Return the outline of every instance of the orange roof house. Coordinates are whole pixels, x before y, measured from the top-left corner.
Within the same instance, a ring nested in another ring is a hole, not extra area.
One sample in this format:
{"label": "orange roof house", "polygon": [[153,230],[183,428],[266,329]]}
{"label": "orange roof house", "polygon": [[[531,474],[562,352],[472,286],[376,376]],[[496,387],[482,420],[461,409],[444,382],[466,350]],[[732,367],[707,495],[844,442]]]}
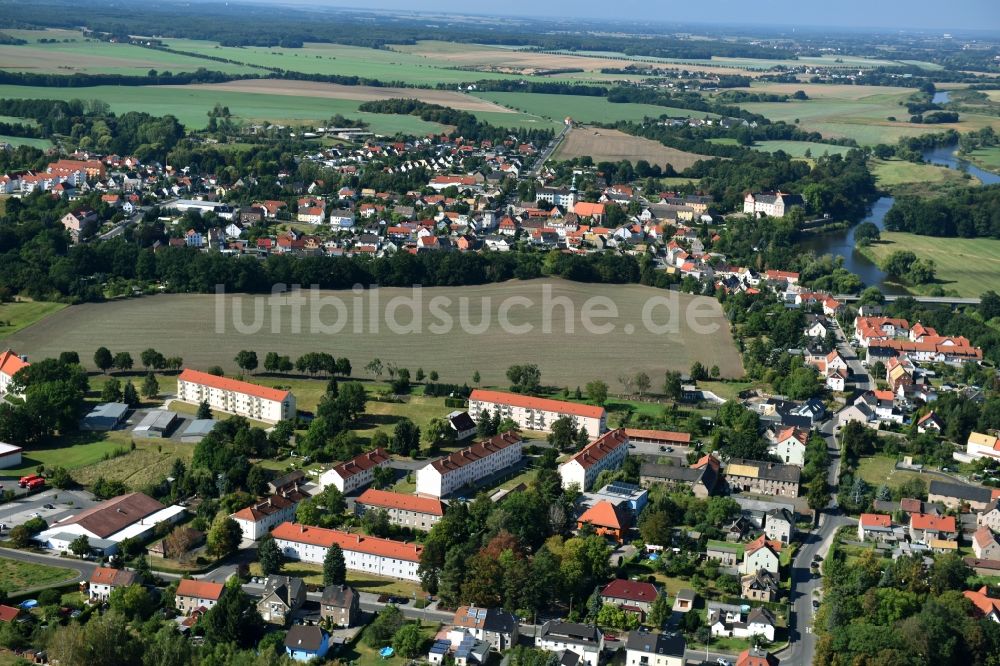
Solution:
{"label": "orange roof house", "polygon": [[967,591],[963,592],[963,596],[971,601],[976,608],[978,613],[996,622],[1000,622],[1000,599],[994,598],[988,596],[988,586],[983,586],[977,591]]}
{"label": "orange roof house", "polygon": [[609,537],[620,543],[629,527],[630,521],[628,516],[623,510],[602,499],[584,512],[578,519],[578,529],[583,529],[585,524],[593,525],[597,534]]}

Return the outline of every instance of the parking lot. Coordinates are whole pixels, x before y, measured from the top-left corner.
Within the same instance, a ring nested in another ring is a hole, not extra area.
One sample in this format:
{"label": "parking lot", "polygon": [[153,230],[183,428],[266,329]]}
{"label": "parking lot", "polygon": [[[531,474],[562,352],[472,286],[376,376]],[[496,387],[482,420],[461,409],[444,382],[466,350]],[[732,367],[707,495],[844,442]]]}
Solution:
{"label": "parking lot", "polygon": [[41,517],[50,525],[62,519],[76,514],[99,503],[91,493],[81,490],[61,490],[50,488],[40,493],[19,498],[12,502],[0,506],[0,522],[8,530],[35,517]]}

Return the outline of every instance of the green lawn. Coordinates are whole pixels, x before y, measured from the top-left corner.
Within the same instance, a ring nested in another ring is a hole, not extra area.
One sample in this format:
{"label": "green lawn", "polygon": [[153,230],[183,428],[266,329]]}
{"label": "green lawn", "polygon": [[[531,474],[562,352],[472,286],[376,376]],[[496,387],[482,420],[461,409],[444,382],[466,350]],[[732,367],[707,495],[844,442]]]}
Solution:
{"label": "green lawn", "polygon": [[27,472],[32,472],[39,464],[47,467],[62,466],[69,470],[76,470],[100,462],[117,448],[129,446],[129,433],[125,431],[112,431],[107,433],[80,433],[64,437],[56,437],[40,445],[29,446],[25,449],[21,467],[4,469],[5,474],[19,476]]}
{"label": "green lawn", "polygon": [[[385,594],[413,599],[415,594],[419,599],[426,596],[417,583],[384,577],[347,569],[347,583],[360,591],[378,594]],[[286,561],[282,568],[282,574],[302,578],[308,584],[323,585],[323,574],[322,565],[292,561]],[[256,576],[262,575],[259,563],[253,562],[250,566],[251,575]]]}
{"label": "green lawn", "polygon": [[878,261],[895,251],[904,250],[912,251],[920,258],[932,259],[936,265],[936,283],[910,289],[917,292],[927,292],[933,287],[941,287],[946,293],[966,297],[976,297],[988,290],[1000,290],[1000,240],[985,238],[943,238],[896,232],[882,232],[882,241],[864,249],[864,253]]}
{"label": "green lawn", "polygon": [[[395,654],[385,659],[378,654],[381,646],[377,648],[370,647],[364,641],[367,628],[360,632],[354,641],[348,645],[337,654],[337,660],[342,663],[351,664],[355,666],[402,666],[409,663],[414,663],[413,661]],[[440,623],[435,623],[423,621],[421,627],[428,643],[440,627]]]}
{"label": "green lawn", "polygon": [[917,472],[895,469],[896,458],[883,455],[861,458],[856,474],[872,486],[876,488],[884,484],[890,487],[896,487],[913,478],[927,478]]}
{"label": "green lawn", "polygon": [[992,147],[975,150],[970,153],[961,155],[960,156],[976,164],[982,168],[988,170],[995,172],[1000,172],[1000,146],[992,146]]}
{"label": "green lawn", "polygon": [[704,117],[713,115],[689,110],[646,104],[622,103],[611,103],[606,98],[586,96],[509,92],[478,92],[476,96],[522,112],[559,121],[568,116],[579,122],[598,122],[609,123],[621,120],[640,120],[647,116],[655,118],[665,114],[674,117]]}
{"label": "green lawn", "polygon": [[22,146],[28,146],[44,150],[49,148],[53,145],[51,141],[47,139],[31,138],[6,135],[0,135],[0,143],[7,143],[14,147]]}
{"label": "green lawn", "polygon": [[911,162],[897,159],[883,160],[874,160],[870,163],[879,187],[894,195],[940,196],[942,188],[978,184],[978,180],[957,170],[931,164]]}
{"label": "green lawn", "polygon": [[0,303],[0,338],[4,338],[38,321],[48,315],[63,309],[67,305],[62,303],[22,300],[16,302]]}
{"label": "green lawn", "polygon": [[65,568],[26,562],[0,557],[0,586],[5,587],[8,593],[15,594],[19,591],[31,588],[51,586],[76,577],[77,572]]}
{"label": "green lawn", "polygon": [[816,142],[774,140],[770,141],[761,141],[754,144],[753,148],[765,152],[773,153],[780,150],[793,157],[806,157],[805,152],[809,150],[811,158],[817,158],[825,154],[845,154],[851,149],[850,147]]}

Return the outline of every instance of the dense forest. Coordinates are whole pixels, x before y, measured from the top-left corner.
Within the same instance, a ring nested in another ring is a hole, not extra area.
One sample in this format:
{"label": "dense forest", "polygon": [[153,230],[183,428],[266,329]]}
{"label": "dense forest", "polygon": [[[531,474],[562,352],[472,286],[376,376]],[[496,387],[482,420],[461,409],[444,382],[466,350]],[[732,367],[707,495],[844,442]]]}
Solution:
{"label": "dense forest", "polygon": [[891,231],[901,231],[931,236],[972,238],[977,237],[1000,238],[1000,184],[962,189],[934,199],[914,198],[898,198],[885,217],[886,228]]}

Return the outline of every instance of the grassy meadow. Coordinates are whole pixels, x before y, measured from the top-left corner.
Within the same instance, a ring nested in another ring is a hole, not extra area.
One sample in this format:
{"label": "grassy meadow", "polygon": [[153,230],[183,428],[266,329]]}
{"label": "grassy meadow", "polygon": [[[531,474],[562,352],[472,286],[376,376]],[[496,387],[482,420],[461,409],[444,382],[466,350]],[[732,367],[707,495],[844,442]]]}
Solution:
{"label": "grassy meadow", "polygon": [[978,179],[954,169],[927,163],[916,163],[897,159],[881,160],[873,159],[870,164],[878,186],[893,195],[940,196],[945,188],[978,184]]}
{"label": "grassy meadow", "polygon": [[783,140],[758,141],[753,147],[759,151],[773,153],[780,150],[793,157],[805,157],[805,153],[809,150],[811,158],[817,158],[825,154],[833,155],[837,154],[844,155],[852,148],[848,146],[815,142],[810,142]]}
{"label": "grassy meadow", "polygon": [[561,122],[567,115],[579,122],[600,122],[609,123],[621,120],[641,120],[645,117],[658,117],[662,115],[668,115],[672,117],[701,117],[713,115],[682,109],[648,104],[628,103],[611,103],[606,98],[589,96],[510,92],[477,92],[476,96],[528,114],[544,117]]}
{"label": "grassy meadow", "polygon": [[8,593],[15,595],[18,591],[41,587],[54,586],[64,581],[72,580],[78,573],[70,569],[28,562],[0,557],[0,580]]}
{"label": "grassy meadow", "polygon": [[927,285],[910,289],[920,293],[928,291],[932,287],[939,286],[947,292],[963,297],[976,297],[988,290],[1000,291],[1000,240],[984,238],[943,238],[896,232],[882,232],[882,241],[862,250],[866,255],[878,261],[895,251],[906,250],[914,252],[918,257],[935,260],[937,282],[933,285]]}
{"label": "grassy meadow", "polygon": [[25,300],[19,300],[14,302],[0,303],[0,339],[5,338],[33,324],[47,316],[66,307],[63,303],[48,302]]}

